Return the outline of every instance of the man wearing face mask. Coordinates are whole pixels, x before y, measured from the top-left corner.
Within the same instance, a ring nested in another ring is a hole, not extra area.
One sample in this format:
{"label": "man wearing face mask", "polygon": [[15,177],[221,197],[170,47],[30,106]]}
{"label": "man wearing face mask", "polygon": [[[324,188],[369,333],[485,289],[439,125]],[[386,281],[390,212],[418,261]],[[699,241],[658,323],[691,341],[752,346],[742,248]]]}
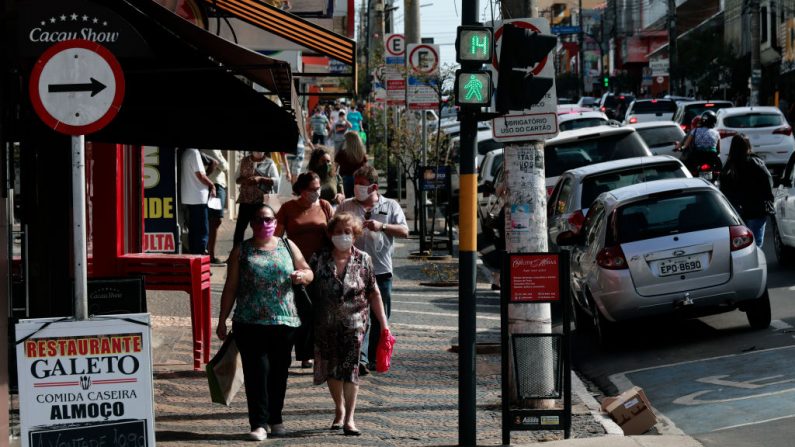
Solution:
{"label": "man wearing face mask", "polygon": [[[332,207],[326,200],[320,199],[320,181],[318,175],[313,172],[308,172],[299,175],[296,181],[292,186],[293,192],[299,197],[283,204],[276,215],[277,222],[276,235],[280,236],[285,235],[296,244],[305,258],[311,260],[314,254],[321,249],[331,245],[326,231],[328,222],[333,215]],[[312,367],[312,360],[314,356],[314,348],[311,324],[301,326],[296,335],[296,360],[301,361],[303,369]]]}
{"label": "man wearing face mask", "polygon": [[[349,212],[363,220],[364,234],[356,240],[355,246],[371,256],[377,283],[383,302],[387,318],[389,318],[391,312],[392,266],[392,254],[395,237],[408,238],[409,231],[405,216],[399,203],[395,200],[383,197],[378,191],[378,173],[373,167],[366,165],[354,172],[354,197],[346,200],[338,207],[337,212]],[[360,362],[360,374],[365,375],[375,367],[376,351],[381,331],[380,325],[375,317],[371,316],[372,325],[365,337]]]}

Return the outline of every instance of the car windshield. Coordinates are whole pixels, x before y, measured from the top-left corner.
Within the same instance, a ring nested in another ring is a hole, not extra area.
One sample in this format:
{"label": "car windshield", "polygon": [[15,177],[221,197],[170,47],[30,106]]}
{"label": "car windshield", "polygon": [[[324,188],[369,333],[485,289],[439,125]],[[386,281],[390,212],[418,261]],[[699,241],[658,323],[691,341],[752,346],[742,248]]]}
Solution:
{"label": "car windshield", "polygon": [[607,120],[600,118],[582,118],[578,119],[574,119],[559,123],[559,130],[562,131],[578,129],[603,125],[607,124]]}
{"label": "car windshield", "polygon": [[643,139],[650,148],[670,145],[676,142],[681,142],[685,135],[679,126],[665,126],[661,127],[654,127],[650,128],[636,129],[641,138]]}
{"label": "car windshield", "polygon": [[676,112],[676,103],[672,101],[656,100],[649,101],[643,101],[635,102],[632,109],[633,114],[672,113]]}
{"label": "car windshield", "polygon": [[612,230],[609,234],[610,245],[654,238],[679,233],[684,233],[741,224],[739,220],[734,214],[727,201],[714,191],[690,191],[673,191],[660,194],[641,201],[631,203],[617,209]]}
{"label": "car windshield", "polygon": [[587,207],[602,193],[633,184],[666,179],[687,177],[685,173],[681,168],[681,164],[675,161],[662,164],[656,164],[641,166],[636,166],[618,171],[598,174],[586,177],[582,182],[581,205]]}
{"label": "car windshield", "polygon": [[705,104],[693,105],[687,107],[685,111],[684,117],[682,123],[689,124],[696,116],[700,116],[704,112],[708,110],[716,111],[723,108],[728,108],[733,106],[729,103],[708,103],[713,105],[709,107]]}
{"label": "car windshield", "polygon": [[782,125],[782,119],[781,115],[773,113],[751,113],[747,114],[729,116],[724,118],[723,123],[726,127],[733,128],[754,128],[773,127]]}
{"label": "car windshield", "polygon": [[640,156],[647,156],[652,154],[636,132],[608,135],[556,144],[547,144],[545,148],[545,167],[546,177],[556,177],[568,170],[595,163]]}

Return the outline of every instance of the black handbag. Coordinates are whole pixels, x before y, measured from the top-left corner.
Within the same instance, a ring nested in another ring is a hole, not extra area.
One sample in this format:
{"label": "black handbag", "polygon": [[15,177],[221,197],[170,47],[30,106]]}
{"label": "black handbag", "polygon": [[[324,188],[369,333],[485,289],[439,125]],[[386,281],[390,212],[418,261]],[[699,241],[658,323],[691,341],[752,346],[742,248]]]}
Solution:
{"label": "black handbag", "polygon": [[[310,324],[312,319],[313,311],[313,304],[305,285],[301,284],[292,284],[294,295],[294,299],[299,316],[303,325]],[[287,238],[283,237],[282,239],[293,262],[294,267],[295,269],[295,258]]]}

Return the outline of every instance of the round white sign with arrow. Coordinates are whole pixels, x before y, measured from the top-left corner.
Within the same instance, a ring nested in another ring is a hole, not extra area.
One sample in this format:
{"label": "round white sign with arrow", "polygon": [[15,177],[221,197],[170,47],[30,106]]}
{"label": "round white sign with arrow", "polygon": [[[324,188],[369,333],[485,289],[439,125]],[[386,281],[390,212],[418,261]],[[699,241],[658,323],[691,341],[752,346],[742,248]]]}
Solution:
{"label": "round white sign with arrow", "polygon": [[96,132],[108,124],[119,111],[123,99],[125,84],[120,64],[108,49],[99,44],[86,40],[71,40],[58,43],[45,51],[36,63],[31,73],[29,88],[30,99],[37,114],[47,125],[59,132],[70,135],[84,135]]}

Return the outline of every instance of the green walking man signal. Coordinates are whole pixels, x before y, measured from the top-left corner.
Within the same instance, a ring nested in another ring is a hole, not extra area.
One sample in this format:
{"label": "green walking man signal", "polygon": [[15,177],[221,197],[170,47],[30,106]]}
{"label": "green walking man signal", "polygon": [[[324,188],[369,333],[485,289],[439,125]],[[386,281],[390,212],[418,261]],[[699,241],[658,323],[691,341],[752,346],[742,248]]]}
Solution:
{"label": "green walking man signal", "polygon": [[476,70],[459,70],[456,74],[456,84],[455,88],[456,94],[456,105],[468,105],[482,107],[489,106],[491,102],[492,91],[491,72]]}
{"label": "green walking man signal", "polygon": [[469,80],[465,85],[465,89],[467,89],[467,93],[465,97],[465,101],[471,101],[473,96],[475,97],[475,102],[482,102],[482,97],[483,83],[472,73]]}

